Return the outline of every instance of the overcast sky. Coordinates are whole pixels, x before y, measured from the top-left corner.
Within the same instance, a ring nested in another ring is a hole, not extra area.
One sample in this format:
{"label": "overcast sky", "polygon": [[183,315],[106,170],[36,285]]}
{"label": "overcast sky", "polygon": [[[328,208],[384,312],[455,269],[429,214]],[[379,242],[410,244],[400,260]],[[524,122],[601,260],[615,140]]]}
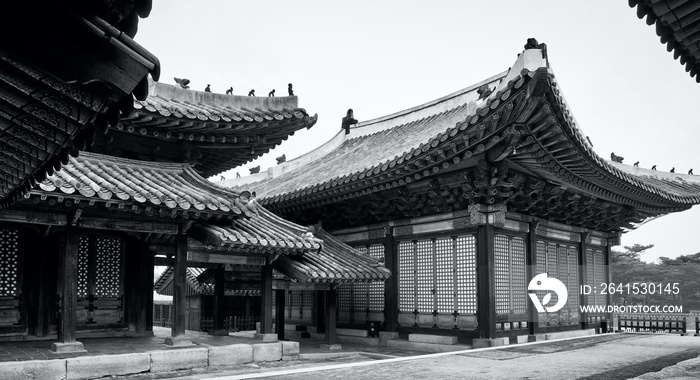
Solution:
{"label": "overcast sky", "polygon": [[[274,158],[285,153],[288,161],[328,141],[339,129],[347,108],[354,108],[355,118],[362,121],[396,112],[443,96],[476,83],[509,68],[530,36],[547,44],[550,64],[578,124],[594,145],[595,152],[607,159],[613,151],[629,164],[640,161],[640,166],[684,173],[693,168],[700,175],[700,155],[696,152],[700,137],[700,86],[660,43],[654,29],[638,19],[625,0],[535,1],[285,1],[255,1],[155,0],[151,16],[140,21],[136,40],[161,59],[162,81],[174,85],[173,77],[189,77],[191,89],[202,90],[210,83],[212,91],[222,93],[232,85],[235,94],[246,95],[251,88],[264,97],[273,88],[278,96],[286,94],[287,83],[292,82],[301,107],[320,117],[318,123],[308,131],[300,131],[263,158],[223,175],[248,174],[248,168],[260,164],[263,170],[275,164]],[[696,239],[700,208],[656,219],[623,236],[622,245],[655,244],[642,258],[646,261],[700,252],[700,239]]]}

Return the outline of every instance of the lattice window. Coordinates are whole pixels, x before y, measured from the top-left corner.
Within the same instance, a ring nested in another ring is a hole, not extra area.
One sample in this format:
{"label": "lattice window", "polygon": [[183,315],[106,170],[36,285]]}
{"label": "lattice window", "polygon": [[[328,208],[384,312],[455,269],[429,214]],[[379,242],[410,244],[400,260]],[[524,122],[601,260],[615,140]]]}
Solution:
{"label": "lattice window", "polygon": [[[370,311],[378,312],[384,310],[385,296],[385,284],[382,282],[373,282],[369,284],[369,307]],[[376,244],[368,247],[368,252],[370,256],[376,258],[380,258],[384,257],[384,244]]]}
{"label": "lattice window", "polygon": [[547,267],[546,270],[548,274],[548,277],[553,277],[558,278],[558,269],[557,248],[557,244],[553,243],[547,243],[547,254],[546,263]]}
{"label": "lattice window", "polygon": [[417,310],[424,313],[429,312],[433,312],[434,308],[434,265],[433,244],[433,240],[421,240],[416,243],[416,253],[417,287],[416,291],[417,299]]}
{"label": "lattice window", "polygon": [[298,309],[300,307],[301,303],[301,296],[300,291],[290,290],[287,296],[286,305],[289,307]]}
{"label": "lattice window", "polygon": [[[607,282],[606,269],[604,263],[604,255],[602,250],[594,250],[594,281],[596,286],[600,287],[600,284]],[[606,305],[605,298],[606,296],[602,294],[598,294],[601,292],[596,292],[595,299],[595,305]]]}
{"label": "lattice window", "polygon": [[336,291],[337,297],[337,306],[338,310],[347,311],[351,309],[351,290],[352,284],[344,284],[338,286]]}
{"label": "lattice window", "polygon": [[90,240],[88,236],[83,235],[79,237],[78,262],[78,281],[77,285],[78,289],[78,297],[87,297],[88,293],[89,260],[90,244]]}
{"label": "lattice window", "polygon": [[313,302],[313,291],[302,291],[301,294],[301,298],[302,306],[300,306],[304,309],[308,309],[312,308]]}
{"label": "lattice window", "polygon": [[412,313],[415,309],[415,261],[414,242],[401,242],[398,244],[399,272],[399,308],[401,312]]}
{"label": "lattice window", "polygon": [[474,235],[458,236],[455,242],[456,251],[455,254],[455,273],[457,300],[457,312],[462,315],[475,314],[477,301],[476,286],[476,244]]}
{"label": "lattice window", "polygon": [[437,312],[441,313],[451,313],[455,311],[454,272],[454,243],[452,238],[441,238],[435,240],[436,284]]}
{"label": "lattice window", "polygon": [[592,287],[596,286],[595,282],[594,271],[594,260],[593,249],[587,248],[585,252],[586,262],[585,272],[586,274],[586,284]]}
{"label": "lattice window", "polygon": [[365,311],[368,307],[368,287],[367,283],[356,283],[352,285],[353,289],[353,310],[358,311]]}
{"label": "lattice window", "polygon": [[510,312],[509,295],[509,290],[510,256],[509,252],[510,250],[508,237],[500,235],[495,235],[494,240],[495,282],[495,294],[496,314],[506,314]]}
{"label": "lattice window", "polygon": [[579,309],[579,298],[578,296],[579,292],[578,288],[579,282],[578,270],[579,266],[578,259],[578,249],[574,246],[568,246],[567,250],[568,256],[569,262],[568,260],[569,281],[568,285],[569,297],[568,303],[571,310],[573,314],[578,315]]}
{"label": "lattice window", "polygon": [[95,295],[98,297],[120,297],[122,262],[122,243],[120,239],[109,237],[97,237],[96,263],[95,280]]}
{"label": "lattice window", "polygon": [[526,261],[525,240],[519,237],[514,237],[511,241],[511,287],[511,307],[513,313],[525,313],[528,298],[527,293],[526,268]]}
{"label": "lattice window", "polygon": [[17,230],[11,229],[0,229],[0,296],[19,296],[19,234]]}
{"label": "lattice window", "polygon": [[541,241],[536,241],[536,255],[537,259],[536,268],[536,274],[547,273],[546,257],[547,253],[546,246],[545,242]]}

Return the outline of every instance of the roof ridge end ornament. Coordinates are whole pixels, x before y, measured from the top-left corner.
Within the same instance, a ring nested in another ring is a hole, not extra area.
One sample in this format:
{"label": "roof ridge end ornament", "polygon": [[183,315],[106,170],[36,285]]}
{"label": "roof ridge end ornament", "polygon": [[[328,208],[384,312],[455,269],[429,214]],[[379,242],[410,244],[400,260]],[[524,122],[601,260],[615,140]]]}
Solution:
{"label": "roof ridge end ornament", "polygon": [[529,49],[540,49],[542,53],[542,59],[543,59],[547,60],[548,56],[547,55],[547,45],[544,43],[538,43],[537,39],[533,38],[529,38],[528,37],[527,42],[524,46],[524,49],[528,50]]}

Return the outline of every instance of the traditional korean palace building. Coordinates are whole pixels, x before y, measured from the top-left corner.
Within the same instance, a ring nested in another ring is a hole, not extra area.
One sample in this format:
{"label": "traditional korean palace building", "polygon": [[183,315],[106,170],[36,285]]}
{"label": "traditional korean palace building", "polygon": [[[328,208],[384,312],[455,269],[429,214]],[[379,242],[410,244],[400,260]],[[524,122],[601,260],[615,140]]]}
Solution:
{"label": "traditional korean palace building", "polygon": [[[640,169],[601,158],[575,121],[548,62],[546,46],[531,40],[510,69],[469,87],[426,104],[358,124],[349,110],[341,131],[326,144],[305,155],[248,178],[223,182],[235,190],[237,181],[250,191],[256,191],[260,203],[275,214],[303,225],[319,223],[336,238],[376,257],[384,257],[386,266],[394,275],[384,284],[352,284],[338,288],[338,323],[348,326],[364,326],[368,321],[381,320],[386,331],[458,336],[459,341],[466,344],[477,338],[491,339],[604,326],[609,314],[580,312],[579,305],[606,305],[609,301],[603,294],[580,295],[579,285],[607,282],[611,247],[620,243],[620,233],[658,216],[687,209],[700,202],[700,181],[695,177]],[[565,306],[556,312],[538,314],[527,296],[530,279],[543,272],[562,281],[570,293]]]}
{"label": "traditional korean palace building", "polygon": [[[234,191],[215,185],[204,178],[262,155],[299,129],[312,127],[317,119],[298,106],[296,96],[263,98],[217,94],[193,91],[151,81],[147,86],[147,99],[133,101],[130,111],[114,124],[96,124],[92,142],[76,157],[69,157],[61,167],[40,180],[0,215],[0,339],[55,339],[54,351],[82,350],[79,338],[95,336],[127,336],[152,334],[153,265],[171,265],[173,305],[172,335],[165,343],[177,346],[190,343],[184,338],[187,266],[210,270],[215,296],[215,330],[221,333],[225,306],[225,279],[243,273],[257,280],[262,333],[271,333],[273,270],[277,272],[276,288],[299,286],[328,293],[326,308],[334,308],[331,284],[383,281],[391,274],[375,259],[329,238],[321,248],[319,242],[301,237],[307,229],[273,214],[257,203],[255,193]],[[322,230],[315,237],[325,238]]]}

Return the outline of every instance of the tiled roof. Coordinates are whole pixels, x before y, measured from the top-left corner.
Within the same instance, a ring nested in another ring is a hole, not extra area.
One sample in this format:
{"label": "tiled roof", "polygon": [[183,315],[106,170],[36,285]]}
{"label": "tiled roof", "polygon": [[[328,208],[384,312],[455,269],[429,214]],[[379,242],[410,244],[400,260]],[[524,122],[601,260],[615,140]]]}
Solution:
{"label": "tiled roof", "polygon": [[31,194],[39,195],[57,195],[63,197],[75,196],[79,198],[101,202],[111,202],[115,204],[127,204],[130,208],[139,206],[155,210],[162,209],[179,212],[186,211],[222,214],[236,214],[253,215],[256,205],[237,193],[215,185],[203,178],[192,169],[189,164],[174,164],[149,162],[117,158],[93,153],[82,153],[79,157],[70,159],[61,169],[38,184]]}
{"label": "tiled roof", "polygon": [[228,225],[218,225],[200,222],[191,227],[190,235],[210,249],[231,251],[236,250],[246,250],[258,253],[278,253],[282,252],[294,254],[299,254],[320,248],[318,243],[306,241],[301,237],[306,228],[283,219],[270,212],[261,206],[255,206],[255,212],[248,218],[242,218],[234,220]]}
{"label": "tiled roof", "polygon": [[[413,111],[383,119],[378,129],[372,121],[358,124],[339,147],[319,150],[327,153],[296,167],[294,160],[287,163],[289,169],[277,177],[248,185],[247,189],[257,191],[260,203],[287,217],[295,215],[301,207],[319,209],[325,206],[382,193],[369,201],[377,203],[389,196],[410,199],[402,208],[423,207],[436,213],[436,202],[447,199],[447,210],[466,207],[465,199],[472,203],[508,203],[509,209],[566,223],[601,230],[614,230],[632,227],[647,218],[686,209],[700,202],[700,186],[694,183],[682,184],[675,178],[665,179],[662,183],[652,178],[631,174],[616,167],[597,155],[575,121],[549,68],[545,49],[526,49],[505,77],[501,77],[494,92],[484,99],[466,96],[446,109],[429,115],[425,108],[419,120],[408,120]],[[410,183],[438,177],[445,180],[423,184],[432,194],[419,194],[425,202],[417,207],[408,196]],[[449,176],[454,170],[462,171],[462,177]],[[375,214],[385,213],[385,207],[375,207]],[[374,128],[375,132],[362,135],[362,129]]]}
{"label": "tiled roof", "polygon": [[655,25],[657,35],[660,37],[661,43],[665,44],[669,52],[673,51],[673,59],[680,59],[680,63],[685,66],[685,70],[700,83],[700,2],[693,0],[629,0],[629,5],[634,8],[636,7],[637,15],[640,19],[646,18],[647,25]]}
{"label": "tiled roof", "polygon": [[221,226],[200,222],[191,227],[189,234],[195,239],[204,244],[207,249],[229,251],[242,251],[261,254],[280,254],[273,263],[273,267],[294,280],[305,282],[354,282],[385,281],[391,273],[369,255],[363,254],[335,238],[322,230],[317,230],[315,237],[323,239],[324,245],[320,251],[318,243],[306,241],[302,237],[307,228],[280,218],[259,205],[256,213],[249,218],[235,219],[231,225]]}
{"label": "tiled roof", "polygon": [[19,17],[29,16],[32,22],[0,23],[0,149],[0,209],[4,208],[27,193],[33,186],[67,162],[69,154],[75,156],[92,138],[95,124],[117,125],[121,112],[119,103],[125,100],[130,104],[133,96],[142,99],[146,96],[147,88],[146,76],[150,72],[154,78],[158,78],[159,64],[157,58],[132,40],[139,17],[146,17],[150,11],[150,0],[97,2],[90,7],[70,1],[36,2],[11,1],[2,3],[2,13]]}
{"label": "tiled roof", "polygon": [[316,236],[324,241],[324,248],[320,251],[314,250],[308,251],[302,255],[282,255],[273,263],[273,267],[280,272],[297,281],[310,283],[321,282],[336,283],[385,281],[391,276],[390,271],[384,267],[382,262],[341,242],[325,231],[320,229],[316,231]]}
{"label": "tiled roof", "polygon": [[185,142],[191,145],[196,154],[197,169],[205,176],[210,176],[255,159],[281,143],[296,131],[313,126],[317,120],[317,115],[309,116],[303,108],[297,107],[298,101],[296,96],[274,97],[254,97],[222,94],[184,89],[163,83],[151,82],[149,86],[149,95],[147,99],[134,101],[134,111],[129,117],[124,118],[116,130],[141,141],[149,141],[164,147],[157,154],[167,158],[170,153],[176,161],[180,157],[182,149],[180,143]]}
{"label": "tiled roof", "polygon": [[[394,119],[362,122],[355,127],[341,145],[315,160],[301,167],[269,180],[254,183],[244,188],[255,191],[264,204],[271,204],[279,201],[308,196],[317,192],[355,182],[394,168],[413,156],[427,151],[446,139],[451,128],[462,123],[477,112],[477,105],[483,105],[486,101],[478,99],[477,89],[485,84],[493,88],[504,75],[500,75],[458,92],[459,102],[456,104],[454,97],[446,97],[443,102],[424,107],[421,111],[426,115],[403,123],[408,118],[399,116]],[[374,128],[376,124],[384,124],[376,133],[364,134],[364,129]],[[445,106],[444,102],[453,106]],[[431,113],[435,108],[439,111]]]}

